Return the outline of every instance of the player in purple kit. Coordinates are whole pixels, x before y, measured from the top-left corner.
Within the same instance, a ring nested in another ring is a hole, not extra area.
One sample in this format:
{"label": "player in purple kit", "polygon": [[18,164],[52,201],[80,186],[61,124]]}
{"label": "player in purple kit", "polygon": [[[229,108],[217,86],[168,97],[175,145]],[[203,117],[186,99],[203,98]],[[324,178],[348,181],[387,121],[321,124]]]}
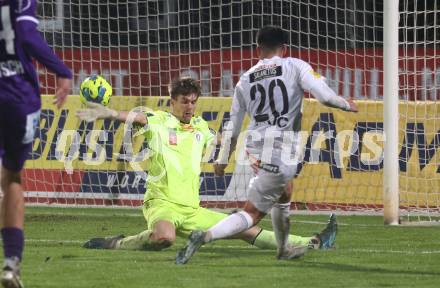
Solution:
{"label": "player in purple kit", "polygon": [[4,194],[1,211],[2,223],[1,233],[4,247],[4,265],[0,280],[4,287],[23,287],[20,277],[19,265],[21,261],[24,244],[23,226],[24,222],[24,200],[20,174],[31,148],[36,126],[39,122],[41,102],[37,75],[32,60],[34,58],[57,75],[57,89],[55,94],[54,103],[59,108],[63,105],[71,88],[72,73],[68,68],[54,53],[37,29],[38,23],[36,16],[37,0],[0,0],[0,141],[0,155],[2,159],[1,180],[1,188]]}

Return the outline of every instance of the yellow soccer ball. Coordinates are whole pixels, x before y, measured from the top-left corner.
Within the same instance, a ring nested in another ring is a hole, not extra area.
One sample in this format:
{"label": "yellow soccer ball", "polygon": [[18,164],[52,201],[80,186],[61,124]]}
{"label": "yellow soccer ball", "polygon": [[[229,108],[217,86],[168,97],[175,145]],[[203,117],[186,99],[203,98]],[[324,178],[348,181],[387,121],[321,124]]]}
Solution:
{"label": "yellow soccer ball", "polygon": [[101,76],[97,75],[91,75],[82,82],[80,86],[80,99],[82,103],[92,102],[101,104],[105,106],[109,104],[110,99],[112,95],[112,87],[106,80],[106,79]]}

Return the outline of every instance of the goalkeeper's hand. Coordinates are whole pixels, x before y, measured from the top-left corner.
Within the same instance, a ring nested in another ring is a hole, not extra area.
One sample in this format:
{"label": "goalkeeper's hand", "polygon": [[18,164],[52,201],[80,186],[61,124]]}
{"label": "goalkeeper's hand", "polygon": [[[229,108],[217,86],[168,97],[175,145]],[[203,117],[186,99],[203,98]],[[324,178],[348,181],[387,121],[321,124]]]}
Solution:
{"label": "goalkeeper's hand", "polygon": [[349,109],[346,111],[352,112],[356,112],[354,113],[358,112],[358,108],[356,104],[353,100],[349,99],[347,100],[345,101],[347,101],[349,105]]}
{"label": "goalkeeper's hand", "polygon": [[97,103],[88,102],[87,105],[88,109],[80,109],[76,111],[75,115],[81,120],[88,122],[92,122],[98,119],[117,119],[119,113],[118,112],[114,110]]}

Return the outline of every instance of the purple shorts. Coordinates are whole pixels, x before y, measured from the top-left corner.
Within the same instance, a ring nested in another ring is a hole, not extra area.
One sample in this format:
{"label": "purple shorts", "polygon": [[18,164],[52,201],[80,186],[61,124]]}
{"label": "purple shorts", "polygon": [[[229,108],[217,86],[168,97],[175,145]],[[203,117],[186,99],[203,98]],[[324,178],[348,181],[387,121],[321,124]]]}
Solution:
{"label": "purple shorts", "polygon": [[7,169],[16,172],[20,171],[23,167],[25,162],[28,157],[31,150],[34,138],[35,130],[39,122],[40,109],[36,110],[34,105],[16,104],[0,103],[0,158],[2,158],[2,165]]}

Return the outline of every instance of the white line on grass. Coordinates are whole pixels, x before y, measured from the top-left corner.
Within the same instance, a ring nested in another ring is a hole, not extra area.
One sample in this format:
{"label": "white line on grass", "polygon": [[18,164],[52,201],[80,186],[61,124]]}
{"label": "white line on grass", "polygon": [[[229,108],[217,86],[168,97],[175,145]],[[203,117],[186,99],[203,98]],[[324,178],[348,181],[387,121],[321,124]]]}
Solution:
{"label": "white line on grass", "polygon": [[[130,213],[120,213],[116,211],[113,213],[107,213],[109,214],[101,213],[74,212],[71,213],[67,212],[34,212],[34,211],[27,214],[27,215],[40,216],[71,216],[94,217],[124,217],[143,218],[142,212]],[[338,225],[343,226],[371,227],[383,227],[383,224],[372,224],[350,223],[344,223],[338,222]],[[328,223],[325,221],[315,221],[299,220],[295,220],[295,216],[293,215],[292,223],[310,224],[317,225],[325,225]],[[271,219],[268,217],[262,219],[261,222],[271,222]]]}
{"label": "white line on grass", "polygon": [[140,209],[139,211],[131,213],[120,213],[116,211],[112,213],[111,212],[107,213],[98,213],[76,212],[71,212],[73,213],[65,212],[35,212],[35,211],[27,213],[26,215],[33,216],[72,216],[93,217],[115,217],[113,216],[122,217],[141,217],[143,218],[142,212]]}
{"label": "white line on grass", "polygon": [[[337,251],[346,252],[366,253],[387,254],[392,254],[413,255],[440,254],[440,250],[425,250],[419,251],[397,250],[390,250],[368,249],[346,249],[342,248]],[[79,240],[49,239],[26,239],[25,241],[29,243],[48,243],[69,244],[82,244],[86,241]],[[242,250],[247,249],[251,249],[257,252],[266,252],[269,250],[261,250],[254,246],[232,245],[214,245],[210,248],[215,248],[240,249]]]}
{"label": "white line on grass", "polygon": [[[67,212],[36,212],[34,211],[27,214],[27,215],[42,216],[72,216],[95,217],[118,217],[143,218],[142,212],[140,211],[133,211],[133,213],[129,213],[117,211],[115,211],[112,213],[100,213],[76,212],[71,213]],[[417,227],[430,226],[436,226],[440,225],[439,221],[425,221],[423,222],[405,222],[400,225],[394,227],[409,227],[413,226]],[[341,226],[369,227],[385,227],[385,224],[374,224],[352,223],[344,223],[338,221],[338,225]],[[299,220],[295,220],[295,214],[291,214],[291,222],[296,223],[306,224],[321,225],[326,225],[328,221],[317,221]],[[268,217],[262,219],[261,222],[271,222],[271,219]],[[341,214],[342,218],[345,216]]]}
{"label": "white line on grass", "polygon": [[72,240],[58,239],[60,240],[54,239],[25,239],[25,242],[36,243],[53,243],[66,244],[70,244],[83,243],[86,241],[76,240]]}
{"label": "white line on grass", "polygon": [[410,251],[392,250],[388,250],[368,249],[341,249],[341,251],[366,253],[370,253],[387,254],[402,254],[409,255],[428,254],[440,254],[440,250],[430,250],[414,251]]}

